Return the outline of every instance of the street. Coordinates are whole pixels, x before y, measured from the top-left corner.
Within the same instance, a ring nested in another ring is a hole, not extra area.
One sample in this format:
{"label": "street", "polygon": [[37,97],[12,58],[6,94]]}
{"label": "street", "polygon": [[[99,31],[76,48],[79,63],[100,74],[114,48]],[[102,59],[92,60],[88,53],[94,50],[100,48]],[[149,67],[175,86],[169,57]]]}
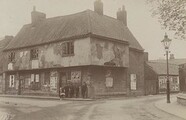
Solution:
{"label": "street", "polygon": [[104,99],[93,101],[70,101],[46,100],[38,99],[8,98],[0,97],[0,116],[1,120],[10,120],[8,119],[17,120],[184,120],[184,119],[176,117],[176,116],[169,114],[160,110],[154,105],[156,101],[158,101],[162,99],[165,99],[165,96],[161,95],[157,95],[159,96],[146,96],[135,98],[120,98]]}

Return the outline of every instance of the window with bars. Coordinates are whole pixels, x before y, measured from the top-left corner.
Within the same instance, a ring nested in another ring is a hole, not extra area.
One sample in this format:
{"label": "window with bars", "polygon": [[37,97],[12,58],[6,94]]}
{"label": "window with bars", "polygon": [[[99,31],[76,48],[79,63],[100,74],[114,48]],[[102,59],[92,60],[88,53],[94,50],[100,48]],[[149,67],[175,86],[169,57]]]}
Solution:
{"label": "window with bars", "polygon": [[33,60],[37,60],[38,59],[39,51],[38,49],[31,49],[30,54],[30,59]]}
{"label": "window with bars", "polygon": [[67,56],[74,55],[74,42],[70,41],[72,42],[66,42],[62,44],[62,52],[63,56]]}
{"label": "window with bars", "polygon": [[10,52],[8,58],[10,63],[11,62],[15,62],[15,52]]}

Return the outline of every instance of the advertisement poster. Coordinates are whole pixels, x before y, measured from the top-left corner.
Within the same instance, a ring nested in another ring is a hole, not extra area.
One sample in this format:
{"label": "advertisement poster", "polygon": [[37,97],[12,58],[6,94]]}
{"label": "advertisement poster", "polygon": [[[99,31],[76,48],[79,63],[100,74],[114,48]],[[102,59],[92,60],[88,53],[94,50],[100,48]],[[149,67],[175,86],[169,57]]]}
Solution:
{"label": "advertisement poster", "polygon": [[113,78],[111,77],[107,77],[106,80],[106,87],[113,87]]}
{"label": "advertisement poster", "polygon": [[[173,91],[179,91],[179,77],[177,76],[169,76],[170,86],[170,90]],[[167,76],[159,76],[159,91],[163,93],[166,92],[167,86]]]}
{"label": "advertisement poster", "polygon": [[131,86],[131,90],[136,90],[136,83],[137,79],[136,78],[136,74],[132,74],[130,76],[131,80],[131,84],[130,84]]}
{"label": "advertisement poster", "polygon": [[53,71],[52,70],[50,77],[50,91],[57,92],[57,72]]}

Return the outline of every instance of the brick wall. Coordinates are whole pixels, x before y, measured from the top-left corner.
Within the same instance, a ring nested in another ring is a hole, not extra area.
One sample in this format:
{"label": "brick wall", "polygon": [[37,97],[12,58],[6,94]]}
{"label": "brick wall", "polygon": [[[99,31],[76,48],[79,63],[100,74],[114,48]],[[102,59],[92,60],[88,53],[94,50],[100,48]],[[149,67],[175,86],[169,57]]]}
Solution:
{"label": "brick wall", "polygon": [[[126,94],[127,86],[126,81],[127,83],[127,73],[125,68],[119,68],[103,67],[92,67],[91,72],[92,70],[91,81],[93,82],[95,93],[95,95],[121,95]],[[112,76],[113,78],[113,86],[111,87],[106,87],[106,75],[108,70],[111,71]]]}
{"label": "brick wall", "polygon": [[158,77],[156,73],[149,67],[151,66],[148,66],[145,62],[145,69],[144,67],[145,73],[144,71],[145,85],[145,95],[153,94],[157,94],[158,92]]}
{"label": "brick wall", "polygon": [[144,95],[145,92],[144,91],[145,88],[144,83],[144,53],[140,51],[135,51],[137,50],[130,49],[129,52],[129,67],[128,82],[128,86],[130,87],[130,74],[136,74],[137,78],[137,89],[135,91],[131,91],[129,87],[129,89],[132,96],[133,95]]}

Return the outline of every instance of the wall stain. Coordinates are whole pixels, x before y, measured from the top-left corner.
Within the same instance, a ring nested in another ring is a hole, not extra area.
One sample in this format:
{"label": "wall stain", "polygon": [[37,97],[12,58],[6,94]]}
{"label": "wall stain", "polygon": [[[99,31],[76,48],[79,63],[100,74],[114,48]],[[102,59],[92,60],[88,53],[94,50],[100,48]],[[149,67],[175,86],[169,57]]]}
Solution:
{"label": "wall stain", "polygon": [[103,57],[103,48],[100,44],[96,44],[97,56],[98,59],[102,59]]}

